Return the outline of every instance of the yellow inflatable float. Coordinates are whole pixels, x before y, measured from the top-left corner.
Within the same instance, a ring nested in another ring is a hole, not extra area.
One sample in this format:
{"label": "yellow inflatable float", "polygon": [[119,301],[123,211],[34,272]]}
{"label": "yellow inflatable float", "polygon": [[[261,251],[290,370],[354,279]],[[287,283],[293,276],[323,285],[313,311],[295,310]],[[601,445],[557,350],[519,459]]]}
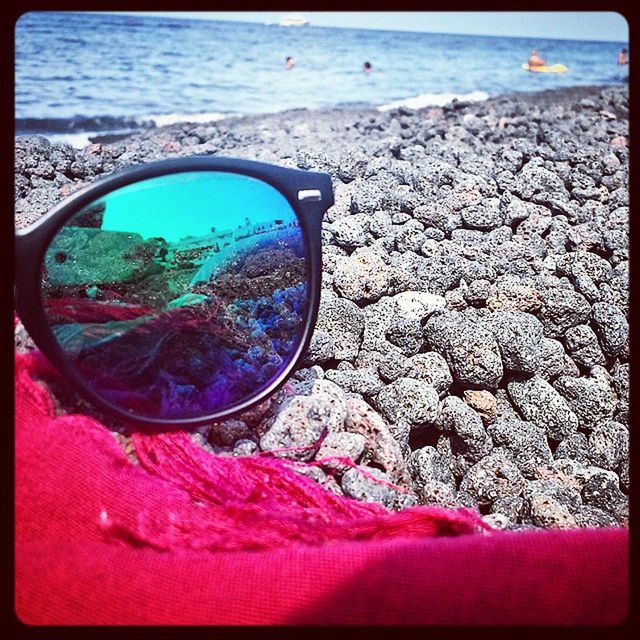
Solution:
{"label": "yellow inflatable float", "polygon": [[569,68],[562,64],[556,64],[549,66],[536,66],[530,67],[527,63],[521,65],[522,69],[527,71],[543,73],[565,73]]}

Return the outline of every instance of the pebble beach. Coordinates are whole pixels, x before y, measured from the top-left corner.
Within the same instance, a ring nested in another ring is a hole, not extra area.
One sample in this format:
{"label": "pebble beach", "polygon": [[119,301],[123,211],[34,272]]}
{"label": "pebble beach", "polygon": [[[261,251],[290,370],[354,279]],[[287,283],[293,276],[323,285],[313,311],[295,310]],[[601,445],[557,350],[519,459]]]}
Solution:
{"label": "pebble beach", "polygon": [[[506,529],[629,526],[629,145],[627,88],[583,86],[421,108],[297,110],[159,127],[128,136],[104,136],[79,150],[35,135],[15,139],[15,226],[24,228],[69,194],[98,178],[128,166],[165,158],[202,154],[251,159],[331,174],[336,199],[323,224],[323,291],[317,326],[302,366],[275,397],[238,418],[194,430],[193,437],[213,455],[238,456],[266,453],[290,458],[300,471],[335,493],[399,510],[419,503],[477,509],[491,527]],[[101,415],[66,388],[52,387],[61,412],[81,411],[104,421],[127,448],[127,428]],[[16,350],[33,348],[20,323],[16,329]]]}

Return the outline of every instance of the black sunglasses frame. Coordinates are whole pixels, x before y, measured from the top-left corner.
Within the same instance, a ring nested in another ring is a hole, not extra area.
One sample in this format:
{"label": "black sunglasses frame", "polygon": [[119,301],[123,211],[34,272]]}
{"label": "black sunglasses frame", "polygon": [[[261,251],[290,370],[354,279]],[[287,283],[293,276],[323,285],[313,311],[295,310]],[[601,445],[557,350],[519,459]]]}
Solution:
{"label": "black sunglasses frame", "polygon": [[[15,266],[14,303],[17,314],[37,347],[78,392],[100,409],[140,428],[161,431],[192,427],[219,421],[236,416],[264,400],[283,385],[302,359],[311,339],[319,308],[322,272],[321,241],[322,220],[325,212],[334,202],[331,178],[328,174],[313,172],[246,160],[206,156],[191,156],[182,158],[163,160],[131,167],[100,179],[71,195],[30,226],[15,233]],[[269,184],[285,197],[298,218],[306,247],[307,269],[307,282],[309,289],[308,309],[304,324],[302,339],[288,365],[270,385],[238,404],[218,412],[201,417],[172,419],[150,418],[138,416],[108,402],[89,387],[77,372],[58,344],[48,323],[41,299],[41,271],[46,250],[56,234],[66,221],[88,204],[115,190],[147,179],[179,173],[212,171],[232,173],[248,176]]]}

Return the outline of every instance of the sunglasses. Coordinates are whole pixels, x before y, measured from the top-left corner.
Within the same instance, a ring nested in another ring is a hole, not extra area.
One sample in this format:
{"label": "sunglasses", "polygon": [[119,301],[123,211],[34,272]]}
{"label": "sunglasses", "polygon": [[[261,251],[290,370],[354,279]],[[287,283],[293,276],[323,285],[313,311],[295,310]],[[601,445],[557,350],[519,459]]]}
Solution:
{"label": "sunglasses", "polygon": [[236,415],[268,397],[284,383],[304,355],[316,321],[320,297],[322,217],[334,201],[330,175],[248,161],[213,157],[191,157],[144,164],[106,177],[73,194],[28,228],[16,232],[15,309],[36,345],[74,388],[103,411],[139,424],[168,429],[217,421]]}

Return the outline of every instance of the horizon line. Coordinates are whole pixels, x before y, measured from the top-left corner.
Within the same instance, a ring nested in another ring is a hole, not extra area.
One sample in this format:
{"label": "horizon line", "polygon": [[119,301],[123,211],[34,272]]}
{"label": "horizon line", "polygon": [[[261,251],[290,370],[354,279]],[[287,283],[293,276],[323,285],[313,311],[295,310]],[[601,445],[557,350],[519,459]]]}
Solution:
{"label": "horizon line", "polygon": [[[525,40],[550,40],[580,42],[596,42],[622,44],[628,44],[629,39],[623,40],[597,40],[580,38],[560,37],[540,35],[515,35],[436,31],[429,31],[417,29],[385,29],[364,26],[360,27],[314,24],[310,23],[309,25],[298,27],[282,27],[286,29],[296,29],[309,27],[325,29],[341,29],[355,31],[368,31],[398,33],[421,33],[433,35],[470,36],[493,38],[519,38]],[[270,21],[227,19],[220,17],[198,17],[191,15],[182,15],[183,12],[123,11],[104,11],[100,10],[88,11],[30,11],[25,13],[70,13],[91,15],[96,14],[130,16],[134,16],[157,19],[171,19],[181,21],[210,22],[217,22],[271,26],[280,26],[277,21]],[[288,12],[282,12],[283,17]],[[214,13],[204,11],[200,13]],[[427,11],[418,13],[430,13]]]}

